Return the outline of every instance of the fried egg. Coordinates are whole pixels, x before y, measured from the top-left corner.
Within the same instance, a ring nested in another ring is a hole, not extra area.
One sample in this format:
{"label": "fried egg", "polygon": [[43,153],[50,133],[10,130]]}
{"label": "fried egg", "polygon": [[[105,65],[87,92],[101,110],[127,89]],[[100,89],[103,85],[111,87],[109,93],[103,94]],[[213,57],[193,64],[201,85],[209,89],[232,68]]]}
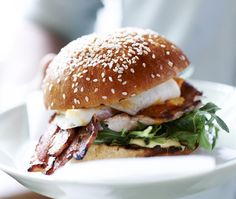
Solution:
{"label": "fried egg", "polygon": [[127,99],[122,100],[118,103],[114,104],[111,105],[111,107],[120,111],[125,112],[131,115],[135,115],[141,110],[150,106],[158,103],[162,103],[167,100],[170,99],[180,97],[181,92],[179,87],[176,81],[172,79],[171,79],[167,81],[150,89],[139,94],[133,97],[131,97]]}

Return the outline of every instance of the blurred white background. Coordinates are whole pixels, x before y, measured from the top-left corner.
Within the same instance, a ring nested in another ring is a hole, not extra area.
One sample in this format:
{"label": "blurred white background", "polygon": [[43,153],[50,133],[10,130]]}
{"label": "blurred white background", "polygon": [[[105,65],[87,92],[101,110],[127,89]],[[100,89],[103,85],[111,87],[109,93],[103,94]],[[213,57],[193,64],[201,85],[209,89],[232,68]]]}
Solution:
{"label": "blurred white background", "polygon": [[[15,0],[2,0],[0,3],[0,25],[1,29],[0,40],[0,79],[6,78],[10,79],[11,77],[5,77],[5,71],[8,70],[7,66],[8,66],[6,62],[8,62],[10,58],[14,59],[15,55],[11,55],[11,51],[16,41],[17,37],[16,35],[22,34],[21,31],[22,31],[21,27],[23,26],[25,13],[28,8],[30,4],[30,0],[23,0],[19,1]],[[23,101],[26,93],[30,86],[26,85],[10,85],[4,84],[4,81],[0,81],[0,111],[6,109]],[[13,74],[18,72],[17,71],[12,71]],[[19,67],[16,64],[15,68]]]}

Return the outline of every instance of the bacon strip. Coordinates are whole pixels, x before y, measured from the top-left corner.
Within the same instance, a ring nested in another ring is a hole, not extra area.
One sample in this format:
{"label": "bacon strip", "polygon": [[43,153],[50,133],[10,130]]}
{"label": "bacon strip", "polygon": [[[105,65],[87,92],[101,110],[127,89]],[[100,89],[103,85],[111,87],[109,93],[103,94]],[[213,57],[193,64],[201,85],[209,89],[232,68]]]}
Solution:
{"label": "bacon strip", "polygon": [[55,170],[64,165],[65,165],[74,155],[76,159],[83,159],[86,153],[89,146],[93,143],[96,138],[98,130],[98,124],[97,120],[93,116],[93,118],[87,127],[72,129],[63,130],[58,127],[52,123],[50,123],[46,132],[40,139],[36,147],[35,152],[32,158],[30,163],[31,165],[28,171],[35,172],[39,171],[49,175],[53,173]]}
{"label": "bacon strip", "polygon": [[78,132],[76,132],[76,135],[69,147],[63,151],[63,153],[59,156],[57,157],[53,164],[51,168],[46,171],[46,174],[50,175],[50,174],[54,173],[54,171],[63,166],[73,157],[78,160],[80,160],[84,158],[89,147],[94,141],[96,138],[98,131],[98,123],[94,116],[91,121],[88,125],[87,127],[79,128],[78,127]]}
{"label": "bacon strip", "polygon": [[65,148],[67,148],[72,141],[75,135],[75,130],[73,129],[63,130],[61,129],[57,126],[51,123],[48,126],[47,130],[41,137],[36,147],[35,152],[31,159],[30,163],[31,165],[28,171],[34,172],[37,171],[44,172],[51,163],[50,163],[52,159],[58,156],[62,153]]}

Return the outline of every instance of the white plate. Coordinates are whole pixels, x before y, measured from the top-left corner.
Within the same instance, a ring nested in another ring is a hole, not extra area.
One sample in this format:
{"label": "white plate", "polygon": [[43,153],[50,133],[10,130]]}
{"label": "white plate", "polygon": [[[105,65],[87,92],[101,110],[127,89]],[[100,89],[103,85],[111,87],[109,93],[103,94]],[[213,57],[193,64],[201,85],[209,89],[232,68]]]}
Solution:
{"label": "white plate", "polygon": [[[204,92],[205,101],[211,101],[223,108],[220,114],[226,120],[232,133],[228,134],[221,132],[216,149],[211,153],[200,150],[189,156],[167,157],[140,158],[134,159],[124,159],[97,161],[88,162],[77,164],[70,164],[63,169],[59,170],[55,175],[47,176],[27,172],[24,162],[28,160],[28,154],[33,150],[29,142],[30,138],[28,124],[26,105],[16,107],[0,115],[0,168],[25,186],[34,191],[54,198],[74,198],[78,197],[83,199],[90,198],[138,198],[170,198],[184,196],[202,191],[221,184],[231,179],[236,176],[236,130],[234,126],[234,122],[236,118],[236,102],[234,102],[236,91],[234,87],[220,84],[200,81],[191,81],[194,85]],[[73,175],[68,175],[64,172],[67,167]]]}

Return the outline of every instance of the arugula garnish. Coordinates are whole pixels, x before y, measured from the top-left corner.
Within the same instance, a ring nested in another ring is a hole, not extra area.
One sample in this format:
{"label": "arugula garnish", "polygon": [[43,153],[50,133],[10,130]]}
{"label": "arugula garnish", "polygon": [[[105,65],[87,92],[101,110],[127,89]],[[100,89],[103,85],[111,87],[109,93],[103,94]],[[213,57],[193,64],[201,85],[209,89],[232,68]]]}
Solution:
{"label": "arugula garnish", "polygon": [[186,146],[190,149],[195,149],[199,145],[203,148],[208,150],[212,150],[215,146],[218,136],[219,128],[223,129],[224,131],[229,132],[229,129],[225,123],[220,117],[215,114],[219,109],[215,104],[211,103],[207,103],[206,105],[198,109],[185,114],[180,118],[176,120],[159,125],[149,125],[149,126],[139,123],[136,129],[132,131],[125,131],[117,132],[112,130],[108,128],[104,121],[100,123],[103,129],[99,132],[95,141],[95,144],[101,144],[103,143],[111,145],[118,145],[127,146],[130,142],[131,139],[143,139],[146,144],[152,141],[164,139],[164,140],[169,139],[175,140]]}

